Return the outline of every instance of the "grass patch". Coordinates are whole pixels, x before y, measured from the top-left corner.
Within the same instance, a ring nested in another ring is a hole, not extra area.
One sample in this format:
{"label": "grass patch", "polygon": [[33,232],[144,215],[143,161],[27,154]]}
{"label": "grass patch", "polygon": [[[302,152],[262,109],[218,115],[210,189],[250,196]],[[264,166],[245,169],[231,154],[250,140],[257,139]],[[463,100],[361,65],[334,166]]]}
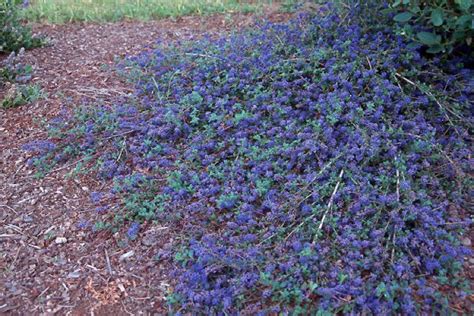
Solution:
{"label": "grass patch", "polygon": [[24,10],[24,17],[31,21],[43,22],[45,21],[57,24],[76,21],[101,22],[117,21],[126,19],[149,20],[170,17],[176,17],[185,15],[202,14],[222,13],[227,12],[259,12],[264,4],[272,4],[272,0],[243,1],[233,0],[35,0]]}

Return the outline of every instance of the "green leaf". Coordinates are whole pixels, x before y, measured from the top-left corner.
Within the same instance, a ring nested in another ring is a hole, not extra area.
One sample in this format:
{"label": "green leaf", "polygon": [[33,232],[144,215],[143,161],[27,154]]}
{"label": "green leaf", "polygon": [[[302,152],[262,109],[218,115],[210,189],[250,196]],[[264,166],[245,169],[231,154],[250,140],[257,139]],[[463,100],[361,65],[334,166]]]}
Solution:
{"label": "green leaf", "polygon": [[459,31],[455,31],[452,35],[452,37],[454,41],[463,41],[464,38],[466,38],[466,32],[465,32],[461,30]]}
{"label": "green leaf", "polygon": [[409,11],[415,14],[420,14],[423,12],[421,12],[422,10],[419,5],[412,3],[409,7]]}
{"label": "green leaf", "polygon": [[443,16],[443,12],[441,9],[437,8],[438,9],[434,9],[431,14],[431,21],[434,26],[440,26],[443,24],[444,20]]}
{"label": "green leaf", "polygon": [[385,294],[387,290],[386,286],[384,282],[383,282],[379,283],[379,284],[376,289],[376,295],[377,297],[381,297]]}
{"label": "green leaf", "polygon": [[392,7],[396,7],[400,5],[401,4],[401,0],[395,0],[393,4],[392,3]]}
{"label": "green leaf", "polygon": [[469,10],[472,5],[473,0],[455,0],[456,3],[456,5],[457,3],[461,10],[465,11]]}
{"label": "green leaf", "polygon": [[403,27],[403,30],[405,34],[409,37],[411,37],[414,32],[414,31],[413,27],[409,24],[405,24]]}
{"label": "green leaf", "polygon": [[474,17],[470,15],[464,15],[462,16],[461,16],[457,19],[455,24],[459,26],[460,25],[466,25],[468,28],[471,23],[471,21],[474,21]]}
{"label": "green leaf", "polygon": [[404,13],[400,13],[396,15],[395,15],[393,19],[398,22],[404,23],[410,20],[413,16],[413,14],[409,12],[402,12]]}
{"label": "green leaf", "polygon": [[419,44],[414,42],[413,43],[409,43],[407,46],[408,49],[414,49],[418,48]]}
{"label": "green leaf", "polygon": [[432,54],[436,54],[441,52],[445,49],[444,48],[441,44],[436,44],[432,46],[428,49],[427,50],[428,53]]}
{"label": "green leaf", "polygon": [[432,46],[436,44],[440,44],[441,40],[441,38],[440,36],[430,32],[419,32],[418,34],[417,32],[417,37],[421,43],[426,44],[424,45]]}

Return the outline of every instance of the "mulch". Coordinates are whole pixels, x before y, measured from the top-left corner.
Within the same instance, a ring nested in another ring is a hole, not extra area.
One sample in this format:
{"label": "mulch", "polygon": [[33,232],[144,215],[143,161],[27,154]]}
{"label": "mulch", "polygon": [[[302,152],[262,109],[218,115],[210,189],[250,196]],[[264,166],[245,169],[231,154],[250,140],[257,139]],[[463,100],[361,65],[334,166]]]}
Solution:
{"label": "mulch", "polygon": [[[82,220],[99,217],[90,199],[90,193],[106,185],[87,175],[68,177],[69,168],[63,168],[38,179],[34,176],[35,171],[25,166],[28,156],[21,148],[25,143],[45,137],[45,129],[42,123],[55,116],[64,108],[70,109],[84,103],[113,103],[116,99],[131,93],[132,87],[113,71],[116,58],[133,55],[150,48],[159,40],[165,43],[180,40],[194,40],[206,34],[214,36],[239,28],[250,27],[256,22],[256,16],[236,14],[204,17],[186,17],[148,22],[125,22],[101,24],[34,25],[33,29],[36,34],[48,36],[49,46],[26,52],[26,61],[34,66],[33,83],[39,84],[47,94],[46,98],[25,106],[6,110],[0,108],[0,314],[72,314],[115,315],[159,313],[166,313],[165,297],[172,285],[166,264],[154,258],[159,251],[173,246],[173,235],[167,227],[150,226],[137,241],[130,241],[121,232],[113,234],[110,230],[95,233],[77,226]],[[288,20],[289,15],[270,10],[263,15],[267,20],[278,21]]]}

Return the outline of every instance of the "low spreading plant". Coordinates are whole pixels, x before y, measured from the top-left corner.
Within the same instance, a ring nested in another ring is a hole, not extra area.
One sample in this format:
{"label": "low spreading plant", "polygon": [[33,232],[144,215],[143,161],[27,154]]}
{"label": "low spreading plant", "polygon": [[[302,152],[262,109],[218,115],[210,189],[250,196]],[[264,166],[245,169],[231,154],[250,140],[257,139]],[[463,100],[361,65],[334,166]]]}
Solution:
{"label": "low spreading plant", "polygon": [[[367,313],[382,314],[448,313],[448,305],[457,294],[462,300],[470,292],[460,273],[464,257],[470,252],[458,241],[463,228],[470,223],[455,215],[466,209],[472,171],[469,127],[472,123],[473,70],[464,67],[462,59],[427,59],[388,27],[365,19],[353,19],[323,5],[318,15],[304,15],[284,24],[265,24],[254,30],[215,40],[206,40],[150,51],[128,60],[135,68],[136,96],[112,106],[84,107],[56,118],[49,125],[50,138],[31,143],[25,148],[37,153],[29,162],[41,171],[74,159],[103,179],[114,179],[112,191],[92,194],[99,210],[113,218],[99,228],[127,223],[130,239],[140,238],[141,223],[156,221],[174,228],[179,237],[173,250],[160,252],[156,257],[173,262],[173,287],[168,299],[173,312],[195,314],[288,314]],[[439,292],[439,283],[459,291]],[[116,207],[104,207],[113,200]]]}
{"label": "low spreading plant", "polygon": [[464,45],[473,48],[474,26],[474,4],[472,0],[456,0],[452,1],[440,0],[431,0],[427,1],[413,0],[394,0],[392,6],[397,13],[394,17],[394,20],[400,23],[402,34],[412,40],[427,46],[429,53],[451,52],[456,47]]}
{"label": "low spreading plant", "polygon": [[31,65],[23,63],[25,51],[23,47],[18,53],[13,52],[4,60],[0,64],[0,84],[4,84],[6,82],[13,82],[23,84],[27,83],[31,78],[33,69]]}
{"label": "low spreading plant", "polygon": [[1,101],[1,107],[6,108],[11,108],[16,107],[34,102],[40,98],[44,97],[43,91],[41,89],[38,85],[20,85],[10,84],[6,90],[6,93],[4,97]]}
{"label": "low spreading plant", "polygon": [[0,100],[0,105],[4,108],[16,107],[22,105],[33,102],[42,97],[43,93],[40,87],[37,85],[28,84],[32,76],[33,68],[32,66],[23,62],[25,49],[21,48],[18,53],[13,52],[4,60],[0,64],[0,88],[5,91],[5,93],[2,100]]}

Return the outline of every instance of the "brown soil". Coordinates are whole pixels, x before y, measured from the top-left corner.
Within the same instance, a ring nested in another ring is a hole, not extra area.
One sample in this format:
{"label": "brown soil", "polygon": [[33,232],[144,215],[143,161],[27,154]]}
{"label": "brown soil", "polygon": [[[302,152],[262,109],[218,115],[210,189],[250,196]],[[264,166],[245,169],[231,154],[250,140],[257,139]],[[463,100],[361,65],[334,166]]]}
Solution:
{"label": "brown soil", "polygon": [[[188,17],[150,22],[127,22],[103,24],[34,25],[34,31],[50,38],[50,46],[27,52],[25,59],[35,67],[33,82],[42,86],[48,97],[33,104],[6,110],[0,109],[0,314],[82,314],[114,315],[167,312],[164,297],[172,284],[165,264],[152,258],[161,250],[172,245],[172,237],[167,227],[150,227],[138,241],[128,241],[122,233],[101,232],[97,233],[77,227],[80,220],[98,217],[90,200],[90,193],[109,184],[100,183],[92,177],[65,177],[71,168],[66,167],[52,172],[39,180],[34,177],[34,171],[26,166],[28,156],[21,148],[26,143],[44,137],[45,131],[40,123],[57,115],[63,107],[70,108],[85,102],[112,103],[115,98],[128,94],[133,89],[112,70],[115,58],[138,53],[154,45],[157,38],[165,42],[197,38],[206,32],[213,35],[252,25],[256,17],[249,15],[216,15],[209,17]],[[264,17],[274,21],[287,19],[288,15],[268,11]]]}

